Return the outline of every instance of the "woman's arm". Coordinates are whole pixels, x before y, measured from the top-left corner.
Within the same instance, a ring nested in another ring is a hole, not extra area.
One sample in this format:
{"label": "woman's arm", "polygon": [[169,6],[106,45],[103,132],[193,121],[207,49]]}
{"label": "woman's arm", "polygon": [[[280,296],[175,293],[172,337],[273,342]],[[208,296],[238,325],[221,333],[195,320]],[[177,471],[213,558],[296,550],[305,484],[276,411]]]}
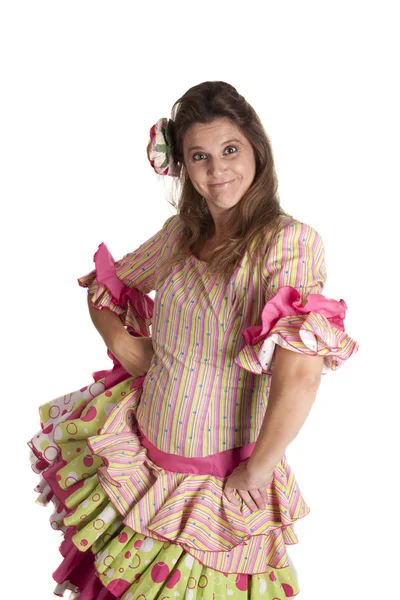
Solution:
{"label": "woman's arm", "polygon": [[127,372],[133,376],[138,377],[146,374],[149,368],[154,352],[151,337],[135,337],[130,335],[125,328],[119,316],[108,309],[104,307],[100,310],[95,308],[90,300],[90,295],[88,294],[87,299],[90,316],[95,327],[103,339],[107,347],[118,360]]}
{"label": "woman's arm", "polygon": [[275,466],[283,456],[287,447],[299,432],[315,400],[320,381],[323,364],[323,357],[303,355],[276,345],[275,352],[275,361],[266,413],[253,451],[249,459],[239,464],[225,483],[224,492],[229,501],[237,505],[241,502],[234,496],[234,489],[238,490],[241,497],[251,510],[265,509],[267,501],[266,487],[271,481]]}
{"label": "woman's arm", "polygon": [[[323,370],[334,370],[357,350],[357,344],[344,331],[343,321],[347,307],[343,300],[338,301],[322,296],[326,275],[323,240],[317,231],[305,223],[294,220],[287,223],[268,244],[264,264],[265,305],[260,316],[260,325],[244,330],[246,344],[234,360],[242,368],[259,375],[272,374],[271,387],[265,415],[251,458],[239,464],[229,477],[225,485],[225,496],[235,504],[239,503],[233,493],[235,489],[250,509],[264,508],[267,501],[266,486],[272,481],[274,468],[285,452],[286,448],[299,432],[315,400]],[[272,359],[275,351],[275,365]]]}
{"label": "woman's arm", "polygon": [[284,454],[287,447],[298,434],[310,411],[318,391],[323,363],[323,356],[307,356],[276,346],[275,351],[275,361],[267,407],[262,426],[252,454],[248,462],[249,472],[257,475],[271,471]]}

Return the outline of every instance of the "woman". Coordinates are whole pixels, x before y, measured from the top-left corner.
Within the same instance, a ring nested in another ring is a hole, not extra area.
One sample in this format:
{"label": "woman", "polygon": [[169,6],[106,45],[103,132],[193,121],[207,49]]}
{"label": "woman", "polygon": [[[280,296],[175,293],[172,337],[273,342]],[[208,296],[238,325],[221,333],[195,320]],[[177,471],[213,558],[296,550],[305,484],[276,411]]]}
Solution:
{"label": "woman", "polygon": [[[287,555],[287,545],[298,542],[292,524],[309,512],[284,453],[302,426],[316,396],[321,374],[340,367],[359,347],[344,331],[345,302],[326,298],[321,293],[326,277],[323,242],[316,230],[284,213],[279,204],[271,145],[255,111],[233,87],[223,82],[205,82],[190,89],[174,104],[171,120],[161,119],[152,128],[147,157],[158,174],[175,176],[180,184],[177,211],[152,238],[116,263],[103,243],[94,256],[96,269],[77,281],[88,290],[89,312],[114,361],[114,369],[95,373],[92,385],[41,406],[42,432],[30,442],[35,470],[44,474],[38,489],[43,504],[52,499],[57,509],[51,523],[66,534],[60,550],[64,559],[54,575],[59,595],[71,588],[80,600],[121,598],[125,600],[182,597],[189,599],[247,598],[282,599],[298,594],[298,581]],[[146,294],[156,289],[154,303]]]}

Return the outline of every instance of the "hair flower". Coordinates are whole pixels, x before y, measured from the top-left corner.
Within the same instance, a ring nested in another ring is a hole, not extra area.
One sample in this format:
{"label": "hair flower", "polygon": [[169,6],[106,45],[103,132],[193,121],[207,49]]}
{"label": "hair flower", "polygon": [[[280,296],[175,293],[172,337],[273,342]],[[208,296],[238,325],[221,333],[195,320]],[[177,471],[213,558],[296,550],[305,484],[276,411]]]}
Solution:
{"label": "hair flower", "polygon": [[147,155],[151,165],[157,174],[163,175],[178,176],[180,172],[180,166],[174,161],[172,152],[173,146],[173,127],[174,123],[171,119],[161,118],[150,128],[150,139],[147,148]]}

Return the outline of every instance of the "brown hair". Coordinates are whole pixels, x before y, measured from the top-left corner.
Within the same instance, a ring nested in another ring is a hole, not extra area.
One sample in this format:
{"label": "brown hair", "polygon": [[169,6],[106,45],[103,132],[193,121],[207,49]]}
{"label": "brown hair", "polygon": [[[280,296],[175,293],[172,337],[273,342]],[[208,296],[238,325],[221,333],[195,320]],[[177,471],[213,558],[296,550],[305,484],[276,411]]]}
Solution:
{"label": "brown hair", "polygon": [[234,87],[222,81],[206,81],[191,88],[174,103],[171,113],[174,122],[172,155],[181,168],[179,179],[174,193],[178,196],[178,203],[173,199],[169,201],[176,209],[182,223],[182,234],[176,249],[168,262],[169,266],[200,250],[205,242],[214,232],[214,223],[206,203],[191,182],[183,161],[183,139],[188,128],[195,123],[209,123],[218,118],[227,118],[237,126],[247,138],[254,149],[256,164],[256,170],[253,182],[242,198],[229,212],[229,217],[225,225],[225,238],[223,244],[216,247],[208,263],[209,273],[229,276],[244,254],[250,248],[254,251],[249,258],[255,261],[256,253],[265,247],[266,234],[273,234],[278,231],[290,215],[281,208],[277,191],[278,187],[270,141],[258,116],[250,104],[237,91]]}

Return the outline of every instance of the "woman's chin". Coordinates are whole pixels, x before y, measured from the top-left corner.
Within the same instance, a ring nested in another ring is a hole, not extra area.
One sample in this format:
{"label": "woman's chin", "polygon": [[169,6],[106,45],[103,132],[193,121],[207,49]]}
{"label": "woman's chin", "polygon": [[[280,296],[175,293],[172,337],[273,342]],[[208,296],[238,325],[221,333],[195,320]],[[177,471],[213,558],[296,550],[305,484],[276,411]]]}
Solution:
{"label": "woman's chin", "polygon": [[227,210],[233,208],[240,200],[240,198],[231,198],[233,197],[224,198],[220,197],[212,200],[211,205],[220,210]]}

